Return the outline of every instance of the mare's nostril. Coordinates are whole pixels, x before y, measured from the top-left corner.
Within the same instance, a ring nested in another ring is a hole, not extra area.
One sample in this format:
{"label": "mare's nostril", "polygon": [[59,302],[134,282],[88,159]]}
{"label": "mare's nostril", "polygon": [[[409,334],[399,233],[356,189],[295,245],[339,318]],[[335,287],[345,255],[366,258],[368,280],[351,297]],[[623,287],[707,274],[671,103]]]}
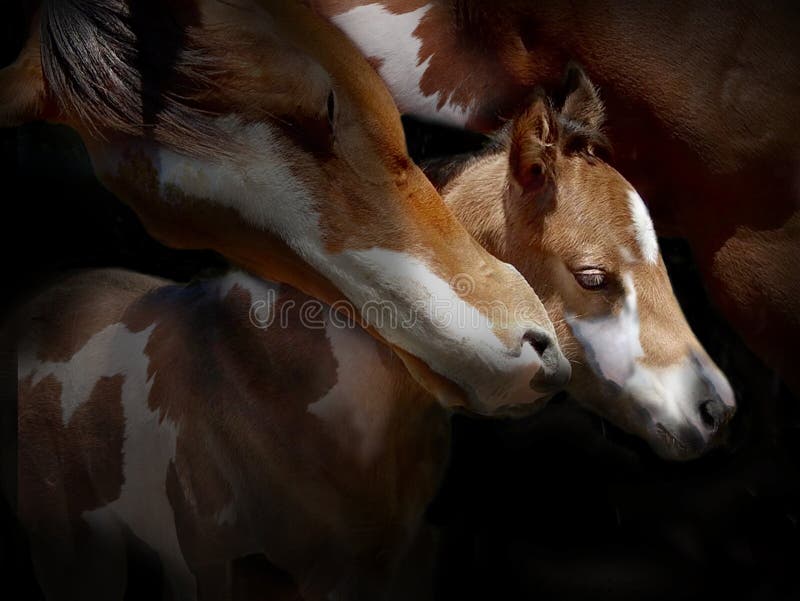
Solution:
{"label": "mare's nostril", "polygon": [[716,430],[722,423],[725,419],[726,415],[726,409],[724,403],[720,400],[716,399],[702,400],[699,405],[699,412],[705,426],[710,430]]}
{"label": "mare's nostril", "polygon": [[551,336],[544,331],[528,330],[523,336],[523,344],[526,342],[530,344],[539,356],[543,358],[545,353],[550,346],[552,342]]}

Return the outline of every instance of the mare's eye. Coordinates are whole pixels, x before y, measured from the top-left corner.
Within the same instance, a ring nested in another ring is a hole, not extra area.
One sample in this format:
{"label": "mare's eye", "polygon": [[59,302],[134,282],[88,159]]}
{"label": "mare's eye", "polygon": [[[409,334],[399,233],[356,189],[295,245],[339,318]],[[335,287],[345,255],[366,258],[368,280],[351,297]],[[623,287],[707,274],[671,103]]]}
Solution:
{"label": "mare's eye", "polygon": [[585,289],[593,291],[606,288],[607,284],[607,275],[602,269],[596,268],[588,268],[577,271],[573,274],[579,285]]}
{"label": "mare's eye", "polygon": [[327,115],[329,123],[332,127],[334,125],[335,109],[335,103],[334,92],[331,90],[327,98]]}

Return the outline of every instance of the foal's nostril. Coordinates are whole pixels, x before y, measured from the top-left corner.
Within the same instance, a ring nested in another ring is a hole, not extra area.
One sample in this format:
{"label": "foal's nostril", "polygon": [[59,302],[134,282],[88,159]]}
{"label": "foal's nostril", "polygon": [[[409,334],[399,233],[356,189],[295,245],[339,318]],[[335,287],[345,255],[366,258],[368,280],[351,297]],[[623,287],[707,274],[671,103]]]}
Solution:
{"label": "foal's nostril", "polygon": [[550,335],[543,331],[529,330],[525,332],[523,339],[523,343],[526,342],[530,344],[540,357],[544,357],[545,353],[550,346],[552,342]]}
{"label": "foal's nostril", "polygon": [[702,421],[709,430],[715,430],[724,422],[726,415],[726,408],[723,402],[717,399],[710,399],[699,402],[699,411]]}

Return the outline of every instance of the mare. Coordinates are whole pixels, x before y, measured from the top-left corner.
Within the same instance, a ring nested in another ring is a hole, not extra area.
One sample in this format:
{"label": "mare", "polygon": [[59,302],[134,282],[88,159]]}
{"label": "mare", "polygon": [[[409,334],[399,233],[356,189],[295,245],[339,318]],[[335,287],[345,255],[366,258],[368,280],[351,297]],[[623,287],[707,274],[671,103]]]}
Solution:
{"label": "mare", "polygon": [[[16,62],[0,71],[0,125],[17,125],[37,119],[67,125],[80,133],[100,182],[134,209],[150,233],[167,245],[182,248],[211,248],[255,274],[287,283],[359,317],[371,332],[394,349],[424,386],[446,402],[486,413],[520,411],[519,405],[538,405],[567,381],[570,372],[540,301],[517,271],[493,258],[472,239],[445,206],[437,192],[408,157],[399,114],[383,83],[344,35],[300,3],[276,1],[154,0],[61,0],[44,2],[33,20],[30,36]],[[491,320],[488,307],[498,302],[515,309],[507,320]]]}

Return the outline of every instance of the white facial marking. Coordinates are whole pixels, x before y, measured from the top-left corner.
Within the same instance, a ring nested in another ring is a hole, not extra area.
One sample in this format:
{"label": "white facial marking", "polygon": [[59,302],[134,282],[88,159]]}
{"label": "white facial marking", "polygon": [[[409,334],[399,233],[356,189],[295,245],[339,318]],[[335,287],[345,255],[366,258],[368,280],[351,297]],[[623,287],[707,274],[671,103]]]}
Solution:
{"label": "white facial marking", "polygon": [[644,355],[639,336],[640,331],[636,292],[631,273],[627,271],[623,276],[625,295],[623,306],[618,315],[583,318],[567,313],[565,317],[575,336],[585,350],[587,359],[600,373],[605,379],[623,387],[635,369],[637,359]]}
{"label": "white facial marking", "polygon": [[[631,272],[622,275],[626,293],[623,307],[619,314],[596,318],[581,318],[569,313],[565,317],[576,338],[585,350],[587,362],[605,379],[619,386],[635,406],[646,411],[654,424],[658,423],[678,434],[681,427],[691,425],[700,433],[706,432],[699,410],[700,401],[720,397],[729,407],[735,404],[733,393],[725,377],[713,363],[702,358],[696,359],[688,352],[677,363],[663,367],[651,367],[642,364],[640,360],[644,355],[640,340],[640,325],[635,288]],[[637,426],[643,426],[641,413],[633,411],[632,418]],[[631,410],[620,406],[621,410]]]}
{"label": "white facial marking", "polygon": [[688,423],[692,425],[701,433],[704,429],[697,406],[701,400],[709,398],[709,391],[705,382],[700,378],[690,357],[686,356],[681,362],[662,368],[649,368],[637,366],[627,384],[627,391],[646,408],[654,419],[668,427]]}
{"label": "white facial marking", "polygon": [[637,262],[638,260],[631,251],[626,245],[619,245],[618,250],[624,264],[629,265]]}
{"label": "white facial marking", "polygon": [[[317,272],[323,275],[360,310],[368,301],[393,303],[401,320],[415,314],[419,317],[410,328],[393,328],[383,324],[373,324],[387,340],[419,358],[434,370],[463,387],[474,400],[491,400],[492,405],[531,403],[542,396],[532,391],[528,384],[541,363],[531,345],[509,349],[492,332],[491,325],[476,308],[471,307],[457,296],[445,281],[435,276],[425,263],[412,255],[376,248],[358,251],[328,252],[321,232],[317,198],[320,193],[292,172],[284,143],[272,127],[265,123],[245,124],[234,116],[217,119],[217,126],[238,142],[252,148],[252,153],[239,153],[236,159],[222,154],[217,160],[202,160],[161,148],[143,145],[142,150],[149,154],[158,175],[162,193],[177,190],[187,196],[230,207],[256,227],[279,235],[294,252]],[[94,158],[97,172],[107,174],[118,173],[126,158],[110,151]],[[440,326],[429,306],[435,300],[443,301],[438,314],[459,310],[455,317],[464,316],[465,328]],[[519,340],[525,330],[520,323]],[[485,375],[476,382],[477,374]]]}
{"label": "white facial marking", "polygon": [[432,6],[428,4],[416,10],[400,14],[394,14],[379,4],[374,3],[356,7],[333,17],[332,22],[351,38],[365,56],[380,59],[379,73],[387,85],[401,111],[444,121],[455,126],[463,127],[469,119],[472,106],[464,107],[453,102],[448,97],[440,108],[441,92],[426,96],[421,89],[420,83],[431,62],[431,56],[420,62],[421,41],[413,34]]}
{"label": "white facial marking", "polygon": [[[477,398],[494,398],[498,404],[517,404],[529,402],[541,397],[530,388],[529,383],[542,364],[531,345],[523,345],[514,353],[492,332],[492,324],[486,315],[460,297],[447,282],[432,272],[425,263],[407,254],[378,248],[368,250],[346,251],[332,258],[334,263],[345,266],[340,275],[341,289],[363,309],[363,317],[372,323],[379,317],[383,320],[381,331],[388,341],[425,360],[434,371],[450,374],[452,379],[463,386]],[[490,366],[499,376],[476,382],[472,371],[475,365]],[[390,307],[396,320],[395,327],[386,323],[383,307]]]}
{"label": "white facial marking", "polygon": [[346,450],[354,448],[361,463],[366,464],[385,448],[387,429],[392,424],[391,403],[383,402],[384,398],[394,394],[391,388],[392,374],[384,365],[378,353],[377,342],[362,330],[337,326],[329,321],[326,326],[326,334],[330,342],[337,365],[337,382],[322,398],[308,406],[307,411],[327,423],[334,432]]}
{"label": "white facial marking", "polygon": [[658,255],[659,251],[657,238],[649,212],[643,200],[635,190],[631,189],[628,193],[628,201],[633,221],[633,228],[636,239],[644,260],[648,263],[655,264],[658,260]]}
{"label": "white facial marking", "polygon": [[240,152],[235,161],[223,155],[216,161],[196,159],[161,147],[153,153],[162,193],[176,189],[191,197],[209,200],[233,209],[248,222],[279,235],[302,257],[320,252],[321,240],[319,229],[319,219],[311,191],[292,173],[284,142],[268,123],[243,123],[235,116],[216,119],[216,127],[229,134],[232,139],[254,151],[251,155]]}

